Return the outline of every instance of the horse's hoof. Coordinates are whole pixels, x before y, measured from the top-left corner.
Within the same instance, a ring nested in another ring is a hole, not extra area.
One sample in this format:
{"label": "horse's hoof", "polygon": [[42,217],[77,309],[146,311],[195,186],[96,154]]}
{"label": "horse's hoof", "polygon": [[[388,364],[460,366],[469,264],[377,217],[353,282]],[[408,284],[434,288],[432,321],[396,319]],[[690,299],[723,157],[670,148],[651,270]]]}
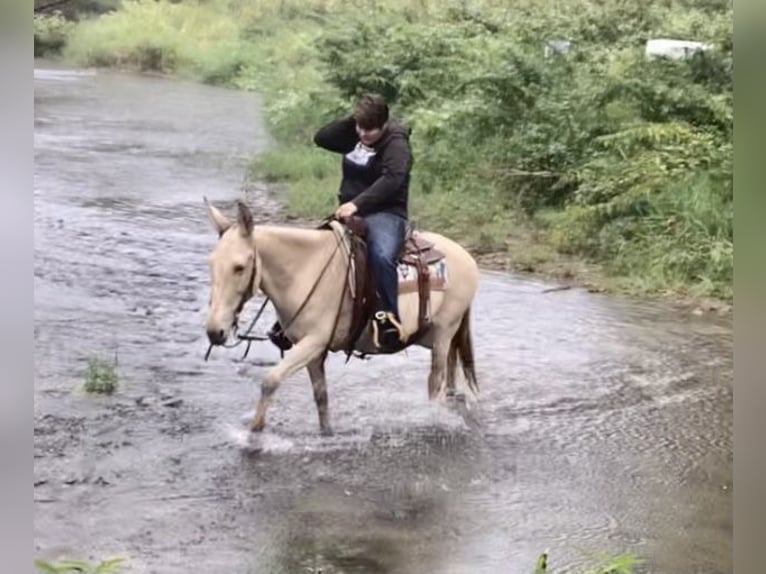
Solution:
{"label": "horse's hoof", "polygon": [[326,427],[320,427],[320,435],[324,437],[330,437],[334,435],[334,433],[333,429],[329,426],[324,426]]}
{"label": "horse's hoof", "polygon": [[265,421],[256,421],[251,424],[250,429],[252,433],[260,433],[264,430],[265,426]]}
{"label": "horse's hoof", "polygon": [[262,450],[259,439],[262,435],[252,433],[245,429],[230,427],[229,431],[229,435],[234,444],[240,448],[244,452],[257,452]]}
{"label": "horse's hoof", "polygon": [[255,411],[251,410],[240,417],[240,423],[244,426],[248,427],[247,426],[251,425],[253,420],[255,416]]}
{"label": "horse's hoof", "polygon": [[263,442],[263,434],[250,432],[247,438],[243,447],[243,450],[248,453],[254,454],[263,452],[265,449]]}

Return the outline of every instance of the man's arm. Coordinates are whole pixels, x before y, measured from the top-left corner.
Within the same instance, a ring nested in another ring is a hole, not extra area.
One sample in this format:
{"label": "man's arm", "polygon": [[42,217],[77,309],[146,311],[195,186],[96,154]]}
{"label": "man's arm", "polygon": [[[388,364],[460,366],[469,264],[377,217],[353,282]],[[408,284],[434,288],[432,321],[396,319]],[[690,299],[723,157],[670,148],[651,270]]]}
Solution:
{"label": "man's arm", "polygon": [[343,153],[347,153],[353,150],[358,140],[358,135],[356,132],[356,123],[354,117],[350,116],[342,119],[330,122],[318,130],[314,137],[314,143],[318,146],[333,152]]}
{"label": "man's arm", "polygon": [[389,143],[382,159],[382,174],[373,184],[351,201],[357,207],[359,215],[365,215],[390,200],[391,196],[402,186],[408,174],[411,162],[410,148],[405,138],[396,138]]}

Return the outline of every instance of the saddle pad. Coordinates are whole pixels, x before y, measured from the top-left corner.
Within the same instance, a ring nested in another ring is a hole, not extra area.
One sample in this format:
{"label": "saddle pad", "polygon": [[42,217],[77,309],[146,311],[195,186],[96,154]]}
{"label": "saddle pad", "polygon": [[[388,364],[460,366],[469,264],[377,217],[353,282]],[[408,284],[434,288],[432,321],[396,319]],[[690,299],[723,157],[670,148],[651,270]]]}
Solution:
{"label": "saddle pad", "polygon": [[[400,262],[397,267],[398,285],[398,290],[399,294],[414,293],[418,293],[418,276],[416,267]],[[429,291],[443,291],[448,281],[448,275],[446,263],[443,259],[428,265],[429,273]]]}

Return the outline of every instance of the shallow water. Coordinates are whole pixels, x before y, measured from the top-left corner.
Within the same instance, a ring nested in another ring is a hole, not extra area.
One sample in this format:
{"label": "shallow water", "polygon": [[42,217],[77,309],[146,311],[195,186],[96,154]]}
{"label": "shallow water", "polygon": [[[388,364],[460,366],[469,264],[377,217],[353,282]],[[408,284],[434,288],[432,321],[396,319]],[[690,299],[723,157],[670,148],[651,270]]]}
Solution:
{"label": "shallow water", "polygon": [[[583,551],[633,551],[647,561],[646,572],[723,574],[731,571],[732,409],[732,328],[728,320],[692,317],[666,305],[637,303],[575,289],[544,293],[549,285],[501,273],[484,272],[473,319],[481,399],[468,412],[444,408],[427,400],[428,354],[424,350],[344,364],[342,355],[330,358],[328,381],[335,437],[320,438],[308,375],[297,374],[280,386],[258,454],[240,448],[240,416],[251,409],[261,375],[279,356],[275,347],[257,344],[242,361],[242,349],[216,349],[205,363],[206,255],[217,239],[204,215],[203,194],[225,209],[245,193],[261,222],[279,219],[279,207],[261,187],[243,188],[247,159],[268,145],[257,96],[173,80],[106,72],[74,71],[40,60],[35,69],[35,541],[37,556],[126,556],[132,572],[185,573],[191,568],[230,573],[530,573],[541,550],[549,549],[551,570],[564,573],[590,561]],[[112,398],[89,397],[80,390],[86,362],[90,356],[116,357],[121,387]]]}

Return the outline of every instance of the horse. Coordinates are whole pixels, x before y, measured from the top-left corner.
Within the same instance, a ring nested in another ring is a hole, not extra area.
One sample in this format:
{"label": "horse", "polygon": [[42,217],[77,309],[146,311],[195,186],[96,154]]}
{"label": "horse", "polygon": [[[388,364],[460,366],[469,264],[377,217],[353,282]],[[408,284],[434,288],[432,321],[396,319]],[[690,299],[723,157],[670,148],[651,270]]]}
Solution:
{"label": "horse", "polygon": [[[286,336],[293,344],[278,363],[265,374],[249,427],[252,432],[260,432],[265,428],[267,409],[281,382],[287,377],[305,367],[308,372],[318,413],[320,435],[332,435],[324,364],[329,353],[346,349],[351,334],[354,298],[359,296],[360,285],[354,285],[349,254],[348,227],[337,220],[324,227],[310,228],[289,225],[255,224],[252,213],[245,203],[239,200],[236,219],[232,221],[204,198],[208,217],[218,235],[217,242],[207,258],[210,276],[210,294],[205,328],[211,346],[224,345],[236,331],[238,316],[247,302],[259,291],[271,301]],[[417,230],[417,237],[432,244],[442,255],[447,279],[428,293],[429,316],[427,327],[419,333],[419,294],[400,290],[399,305],[402,330],[407,337],[418,335],[411,343],[431,350],[431,367],[428,379],[428,400],[443,399],[454,391],[458,361],[473,397],[478,397],[470,319],[471,304],[478,288],[479,268],[473,257],[457,243],[437,233]],[[354,342],[355,351],[369,355],[379,353],[368,328]]]}

